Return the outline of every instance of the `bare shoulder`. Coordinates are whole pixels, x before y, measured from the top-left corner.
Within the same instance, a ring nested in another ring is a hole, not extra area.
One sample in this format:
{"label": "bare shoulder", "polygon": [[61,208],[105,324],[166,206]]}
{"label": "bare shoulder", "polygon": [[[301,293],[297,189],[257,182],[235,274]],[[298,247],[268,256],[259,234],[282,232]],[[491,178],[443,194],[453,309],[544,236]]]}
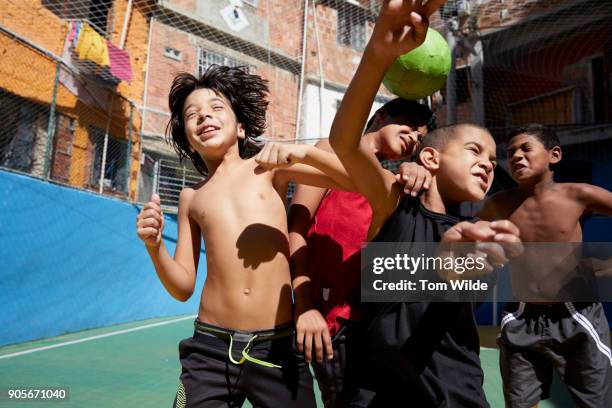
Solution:
{"label": "bare shoulder", "polygon": [[[195,186],[193,187],[187,187],[182,190],[179,195],[179,206],[185,206],[189,205],[189,204],[196,193],[196,189]],[[198,183],[198,185],[200,184],[202,183]]]}
{"label": "bare shoulder", "polygon": [[189,204],[198,191],[202,190],[202,188],[207,184],[207,179],[205,179],[192,186],[183,188],[179,194],[179,206],[185,206]]}
{"label": "bare shoulder", "polygon": [[556,183],[549,189],[548,194],[554,194],[560,196],[562,196],[566,199],[578,203],[584,203],[590,201],[590,197],[597,192],[594,190],[598,187],[585,183]]}
{"label": "bare shoulder", "polygon": [[600,188],[590,184],[584,183],[558,183],[558,188],[565,193],[573,197],[579,198],[594,192]]}
{"label": "bare shoulder", "polygon": [[572,199],[588,204],[604,200],[609,200],[612,196],[611,192],[601,187],[585,183],[563,183],[564,192]]}

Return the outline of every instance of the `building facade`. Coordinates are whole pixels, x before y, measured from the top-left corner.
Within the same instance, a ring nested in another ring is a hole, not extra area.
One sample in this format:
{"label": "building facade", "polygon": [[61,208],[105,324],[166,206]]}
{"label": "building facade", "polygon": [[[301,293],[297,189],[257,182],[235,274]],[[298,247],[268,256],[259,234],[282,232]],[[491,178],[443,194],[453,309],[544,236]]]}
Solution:
{"label": "building facade", "polygon": [[[146,57],[147,18],[143,8],[125,0],[107,1],[85,0],[78,2],[51,0],[25,0],[20,2],[0,1],[0,47],[3,55],[0,65],[0,167],[26,173],[40,178],[120,197],[133,199],[136,195],[140,146],[139,129],[140,117],[137,107],[141,104],[144,87],[144,68]],[[74,36],[73,27],[86,27],[81,36]],[[119,79],[111,75],[112,70],[122,72],[118,75],[126,79],[130,73],[130,80]],[[93,44],[97,44],[100,52],[95,56],[86,54],[93,51]],[[88,59],[103,56],[100,66]],[[74,43],[67,41],[72,31]]]}

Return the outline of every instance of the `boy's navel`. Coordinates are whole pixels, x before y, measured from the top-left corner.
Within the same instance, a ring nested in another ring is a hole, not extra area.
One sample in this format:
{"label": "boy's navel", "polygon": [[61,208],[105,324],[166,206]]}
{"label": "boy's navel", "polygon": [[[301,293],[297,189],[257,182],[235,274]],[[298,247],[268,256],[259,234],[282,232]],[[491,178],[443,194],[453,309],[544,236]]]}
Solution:
{"label": "boy's navel", "polygon": [[245,295],[249,295],[250,294],[250,290],[249,288],[245,288],[243,291],[243,292]]}

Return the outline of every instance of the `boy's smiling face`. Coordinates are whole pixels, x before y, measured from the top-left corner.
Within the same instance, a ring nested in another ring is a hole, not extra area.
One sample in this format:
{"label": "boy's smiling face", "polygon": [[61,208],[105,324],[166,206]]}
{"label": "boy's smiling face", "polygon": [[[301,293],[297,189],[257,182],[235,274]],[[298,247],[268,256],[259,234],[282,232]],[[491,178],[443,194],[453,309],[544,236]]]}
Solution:
{"label": "boy's smiling face", "polygon": [[245,134],[243,127],[238,121],[230,103],[224,95],[215,93],[212,89],[202,88],[195,90],[186,98],[183,110],[183,116],[185,131],[190,147],[205,157],[222,157],[231,146],[237,145],[238,138],[244,138]]}
{"label": "boy's smiling face", "polygon": [[439,190],[442,196],[456,202],[469,201],[478,201],[482,200],[492,185],[494,170],[497,164],[496,159],[496,143],[488,131],[473,126],[465,125],[457,129],[452,137],[440,151],[439,166],[436,176]]}
{"label": "boy's smiling face", "polygon": [[509,140],[507,148],[507,154],[512,178],[520,185],[528,184],[532,181],[539,181],[549,170],[551,164],[559,163],[561,151],[559,146],[548,150],[544,145],[537,137],[526,133],[521,133]]}

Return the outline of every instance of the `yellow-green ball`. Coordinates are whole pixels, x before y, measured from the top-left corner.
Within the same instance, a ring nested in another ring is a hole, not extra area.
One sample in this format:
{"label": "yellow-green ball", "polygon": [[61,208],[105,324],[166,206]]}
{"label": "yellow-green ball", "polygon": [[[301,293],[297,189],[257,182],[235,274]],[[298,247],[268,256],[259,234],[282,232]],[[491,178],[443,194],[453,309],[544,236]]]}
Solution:
{"label": "yellow-green ball", "polygon": [[397,58],[385,75],[383,83],[389,91],[404,99],[420,99],[431,95],[443,87],[448,76],[451,66],[451,54],[450,49],[446,41],[436,30],[429,28],[424,43],[417,48]]}

